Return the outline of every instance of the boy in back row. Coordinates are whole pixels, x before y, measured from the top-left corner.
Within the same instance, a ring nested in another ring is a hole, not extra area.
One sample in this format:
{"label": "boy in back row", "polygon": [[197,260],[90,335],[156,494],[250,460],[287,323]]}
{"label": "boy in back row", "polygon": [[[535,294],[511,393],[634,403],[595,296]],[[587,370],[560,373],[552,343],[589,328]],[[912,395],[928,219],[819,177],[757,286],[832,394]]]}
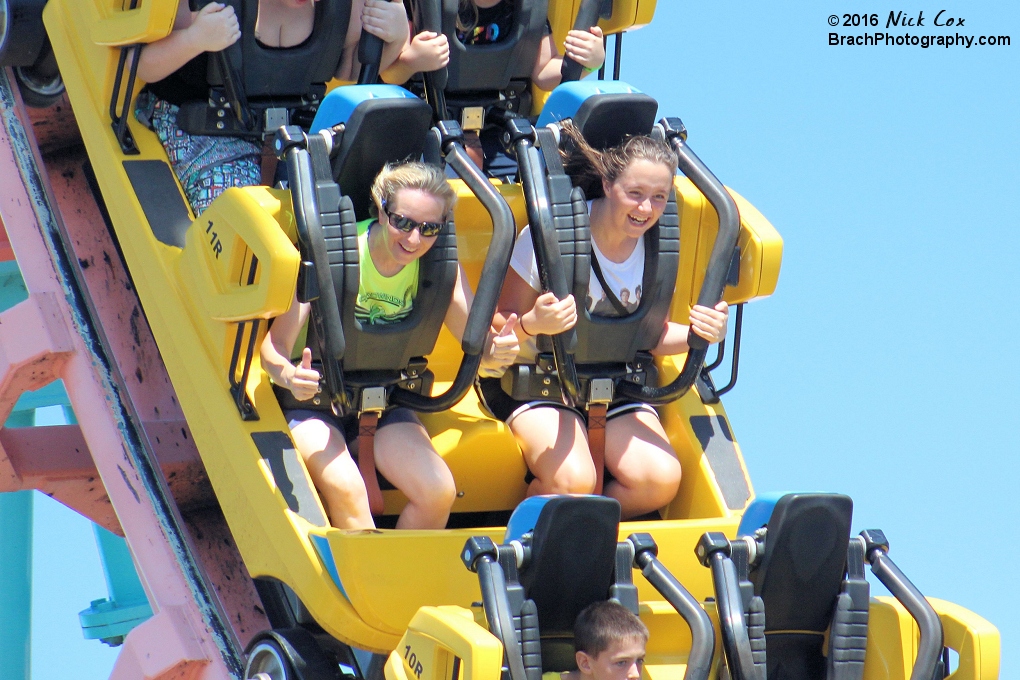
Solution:
{"label": "boy in back row", "polygon": [[562,680],[638,680],[642,674],[648,637],[648,630],[641,620],[624,606],[612,601],[600,601],[588,606],[579,614],[574,627],[575,656],[578,670],[562,673]]}

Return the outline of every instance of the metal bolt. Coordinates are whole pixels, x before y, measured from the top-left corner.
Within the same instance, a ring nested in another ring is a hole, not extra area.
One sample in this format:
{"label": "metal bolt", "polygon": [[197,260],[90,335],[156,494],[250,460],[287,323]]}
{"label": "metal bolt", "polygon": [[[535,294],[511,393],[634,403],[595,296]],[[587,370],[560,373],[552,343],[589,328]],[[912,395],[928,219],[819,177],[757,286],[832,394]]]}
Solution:
{"label": "metal bolt", "polygon": [[225,111],[222,109],[218,109],[217,111],[217,115],[220,119],[221,118],[225,117]]}
{"label": "metal bolt", "polygon": [[320,405],[321,403],[321,398],[317,396],[313,398],[313,403],[316,405]]}
{"label": "metal bolt", "polygon": [[548,396],[549,394],[549,390],[547,389],[542,389],[541,391],[541,395],[544,396]]}
{"label": "metal bolt", "polygon": [[221,130],[224,129],[225,126],[223,121],[217,121],[216,126],[216,128]]}
{"label": "metal bolt", "polygon": [[543,380],[543,383],[546,385],[550,385],[551,383],[551,378],[547,377],[546,376]]}

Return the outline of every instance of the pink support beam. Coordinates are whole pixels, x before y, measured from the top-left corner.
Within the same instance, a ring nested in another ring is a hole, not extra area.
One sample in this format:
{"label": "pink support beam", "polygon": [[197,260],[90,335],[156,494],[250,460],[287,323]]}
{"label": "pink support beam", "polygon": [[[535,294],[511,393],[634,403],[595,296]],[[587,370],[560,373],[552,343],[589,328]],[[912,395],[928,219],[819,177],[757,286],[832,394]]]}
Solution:
{"label": "pink support beam", "polygon": [[[161,405],[175,402],[156,349],[146,326],[141,332],[142,315],[120,319],[140,351],[128,353],[127,365],[120,365],[123,349],[122,328],[93,316],[94,309],[105,306],[113,314],[133,309],[107,297],[102,287],[90,293],[91,282],[82,281],[68,252],[66,227],[77,218],[95,236],[108,233],[92,200],[83,196],[69,204],[59,204],[51,185],[56,183],[52,169],[41,160],[25,110],[11,90],[9,72],[0,73],[0,179],[5,184],[0,200],[0,212],[31,297],[13,316],[0,316],[0,326],[17,319],[17,332],[0,331],[0,408],[9,411],[18,392],[57,377],[62,378],[80,424],[80,435],[87,446],[134,557],[155,616],[129,634],[111,677],[121,680],[227,679],[240,673],[240,647],[256,629],[265,627],[250,580],[247,594],[216,588],[217,571],[210,562],[224,558],[222,552],[206,560],[198,552],[156,462],[156,450],[183,448],[190,439],[185,430],[174,435],[166,423],[181,422],[179,411],[166,413]],[[20,484],[25,481],[4,452],[0,473],[3,484]],[[144,386],[148,374],[155,392],[146,396],[131,393],[132,364],[142,372],[136,386]],[[120,262],[107,238],[105,245],[111,261]],[[250,625],[231,626],[236,613]],[[11,437],[0,436],[15,452],[18,446]],[[82,465],[78,458],[67,460],[69,467]],[[231,568],[243,570],[238,558]],[[149,429],[146,422],[161,423]]]}

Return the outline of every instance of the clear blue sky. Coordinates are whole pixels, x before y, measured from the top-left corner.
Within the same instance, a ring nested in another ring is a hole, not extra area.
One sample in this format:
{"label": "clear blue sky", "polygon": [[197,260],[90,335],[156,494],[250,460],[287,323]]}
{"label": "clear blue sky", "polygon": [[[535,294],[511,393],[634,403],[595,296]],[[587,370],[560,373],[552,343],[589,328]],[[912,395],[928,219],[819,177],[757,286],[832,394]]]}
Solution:
{"label": "clear blue sky", "polygon": [[[1015,609],[1003,595],[1020,560],[1015,523],[1020,507],[1013,486],[1018,480],[1018,316],[1015,292],[1020,274],[1016,203],[1020,181],[1020,4],[971,1],[954,5],[790,2],[694,3],[660,0],[654,24],[626,37],[622,77],[660,100],[660,113],[682,116],[690,132],[689,143],[716,174],[759,208],[785,238],[785,256],[777,293],[747,307],[739,386],[724,399],[757,491],[830,489],[855,498],[855,528],[882,527],[892,542],[892,556],[924,593],[957,602],[988,618],[1003,633],[1003,679],[1020,675]],[[107,678],[116,652],[82,639],[76,613],[105,592],[88,524],[46,498],[36,498],[35,680]],[[829,47],[827,16],[851,11],[877,13],[883,25],[889,10],[924,11],[926,29],[940,8],[966,20],[964,35],[1011,35],[1012,47]]]}

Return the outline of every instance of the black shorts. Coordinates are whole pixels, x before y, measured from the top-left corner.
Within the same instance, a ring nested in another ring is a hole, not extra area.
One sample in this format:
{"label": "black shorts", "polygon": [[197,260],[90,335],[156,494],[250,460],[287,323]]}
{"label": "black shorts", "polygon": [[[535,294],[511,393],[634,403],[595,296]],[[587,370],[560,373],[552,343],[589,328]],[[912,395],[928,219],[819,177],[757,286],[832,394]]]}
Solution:
{"label": "black shorts", "polygon": [[[587,414],[578,409],[570,407],[563,403],[551,400],[520,401],[513,398],[504,391],[499,378],[479,378],[476,382],[476,392],[482,406],[495,418],[509,424],[519,415],[531,409],[541,407],[551,407],[569,411],[577,414],[587,426]],[[607,420],[635,411],[646,411],[657,416],[656,411],[649,405],[642,402],[624,399],[612,402],[607,412]]]}
{"label": "black shorts", "polygon": [[[359,432],[358,419],[353,413],[339,418],[330,411],[306,409],[290,409],[283,412],[291,429],[301,423],[311,419],[316,419],[333,426],[341,432],[346,442],[352,443],[357,440]],[[409,423],[420,424],[420,421],[414,411],[405,407],[394,407],[382,412],[377,425],[377,429],[396,423]]]}

